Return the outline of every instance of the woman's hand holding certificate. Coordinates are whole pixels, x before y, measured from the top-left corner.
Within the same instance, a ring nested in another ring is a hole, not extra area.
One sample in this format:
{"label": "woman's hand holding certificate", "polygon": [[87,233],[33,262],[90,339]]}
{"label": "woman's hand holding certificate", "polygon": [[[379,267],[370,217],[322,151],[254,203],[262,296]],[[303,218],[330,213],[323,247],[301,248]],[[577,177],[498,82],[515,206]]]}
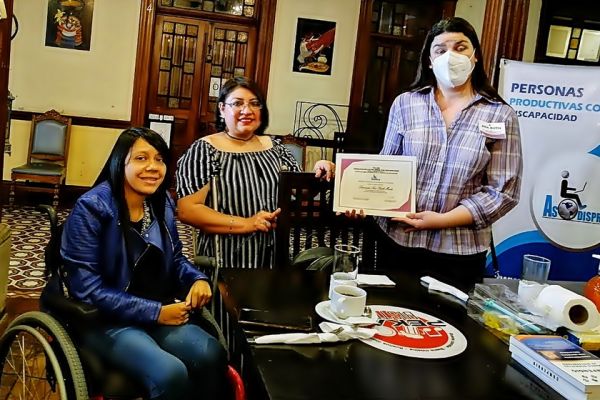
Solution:
{"label": "woman's hand holding certificate", "polygon": [[472,216],[466,207],[459,205],[459,206],[445,213],[441,213],[430,211],[426,211],[415,213],[407,213],[405,216],[401,217],[392,218],[392,221],[403,223],[407,225],[406,232],[421,230],[443,229],[451,227],[469,225],[473,223]]}

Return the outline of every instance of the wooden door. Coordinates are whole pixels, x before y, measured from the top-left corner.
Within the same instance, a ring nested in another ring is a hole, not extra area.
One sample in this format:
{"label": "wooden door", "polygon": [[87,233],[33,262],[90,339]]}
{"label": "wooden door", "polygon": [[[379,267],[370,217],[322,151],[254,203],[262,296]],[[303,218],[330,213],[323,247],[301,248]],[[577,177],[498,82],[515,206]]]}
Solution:
{"label": "wooden door", "polygon": [[390,107],[397,95],[408,90],[415,77],[421,50],[426,35],[433,24],[444,17],[448,17],[454,14],[455,0],[362,0],[361,9],[350,103],[348,130],[345,145],[348,151],[378,152],[382,145]]}
{"label": "wooden door", "polygon": [[211,23],[209,37],[209,42],[203,79],[205,86],[202,93],[202,101],[200,105],[198,135],[203,136],[214,132],[218,95],[221,85],[230,78],[238,76],[254,77],[256,31],[254,27],[235,24],[219,23]]}
{"label": "wooden door", "polygon": [[160,15],[156,17],[155,28],[155,33],[148,87],[147,113],[173,115],[175,120],[170,143],[172,162],[170,168],[174,171],[176,161],[196,137],[197,125],[197,116],[202,98],[200,94],[203,90],[204,52],[209,25],[205,22],[187,18]]}
{"label": "wooden door", "polygon": [[198,138],[215,132],[215,114],[220,87],[226,80],[235,76],[254,76],[256,28],[233,23],[217,23],[195,18],[166,15],[158,15],[155,22],[153,48],[148,84],[147,113],[174,115],[175,121],[171,137],[171,171],[175,170],[177,159],[188,149],[192,142]]}

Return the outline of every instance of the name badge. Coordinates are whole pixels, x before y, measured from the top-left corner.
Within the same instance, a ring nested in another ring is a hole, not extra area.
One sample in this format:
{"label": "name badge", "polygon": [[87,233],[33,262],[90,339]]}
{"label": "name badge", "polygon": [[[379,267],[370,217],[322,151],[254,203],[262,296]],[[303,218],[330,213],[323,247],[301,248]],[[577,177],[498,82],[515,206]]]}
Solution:
{"label": "name badge", "polygon": [[494,139],[506,139],[506,130],[504,121],[499,123],[479,121],[479,129],[482,134],[487,137]]}

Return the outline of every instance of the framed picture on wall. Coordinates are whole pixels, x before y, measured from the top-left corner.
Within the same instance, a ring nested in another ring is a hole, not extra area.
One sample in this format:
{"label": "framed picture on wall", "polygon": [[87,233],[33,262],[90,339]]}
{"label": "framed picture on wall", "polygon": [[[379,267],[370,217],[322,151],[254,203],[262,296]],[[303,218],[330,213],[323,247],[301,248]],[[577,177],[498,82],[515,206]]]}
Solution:
{"label": "framed picture on wall", "polygon": [[297,22],[296,37],[294,47],[293,71],[297,72],[324,75],[331,75],[336,26],[336,22],[311,19],[302,18],[298,18]]}
{"label": "framed picture on wall", "polygon": [[48,0],[48,10],[46,22],[46,30],[45,45],[51,47],[56,47],[88,51],[90,50],[93,13],[94,5],[94,0]]}

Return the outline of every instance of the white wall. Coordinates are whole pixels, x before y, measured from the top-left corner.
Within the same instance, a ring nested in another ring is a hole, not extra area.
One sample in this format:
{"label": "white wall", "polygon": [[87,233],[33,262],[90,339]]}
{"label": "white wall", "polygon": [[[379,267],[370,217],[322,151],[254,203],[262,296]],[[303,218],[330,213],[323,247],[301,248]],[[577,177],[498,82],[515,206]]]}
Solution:
{"label": "white wall", "polygon": [[459,0],[456,5],[455,16],[463,18],[472,24],[477,34],[478,38],[481,40],[482,31],[483,27],[484,17],[487,0]]}
{"label": "white wall", "polygon": [[[360,7],[360,0],[279,0],[277,4],[268,93],[268,102],[271,122],[268,132],[272,134],[284,134],[293,133],[295,106],[297,100],[345,105],[349,103],[357,31]],[[337,22],[331,75],[321,75],[292,72],[293,59],[297,20],[299,17],[320,20],[333,21]]]}
{"label": "white wall", "polygon": [[[9,80],[9,88],[16,98],[12,109],[35,112],[44,112],[53,108],[63,114],[107,119],[130,120],[139,20],[140,0],[96,0],[94,6],[91,45],[90,51],[71,50],[44,46],[45,28],[48,0],[16,0],[14,6],[14,12],[19,22],[19,31],[11,45],[11,60]],[[120,131],[115,129],[72,126],[66,181],[67,185],[89,186],[93,183]],[[30,122],[12,120],[11,135],[12,155],[4,154],[3,180],[10,180],[10,169],[26,163],[30,132]]]}
{"label": "white wall", "polygon": [[[354,61],[355,46],[360,8],[360,0],[302,0],[279,0],[277,5],[270,73],[268,99],[271,120],[268,132],[274,134],[287,134],[292,132],[294,125],[294,118],[296,101],[300,100],[336,104],[348,104],[349,102]],[[292,72],[296,24],[299,17],[332,21],[337,23],[331,76]],[[455,14],[464,18],[473,24],[479,36],[481,36],[486,0],[458,0]]]}
{"label": "white wall", "polygon": [[14,12],[19,21],[19,32],[12,44],[9,88],[16,98],[13,104],[13,109],[37,112],[43,112],[55,107],[59,112],[72,115],[111,119],[129,120],[131,107],[139,20],[140,0],[99,0],[94,2],[91,45],[90,51],[86,51],[49,47],[44,46],[48,0],[17,0],[14,5]]}

